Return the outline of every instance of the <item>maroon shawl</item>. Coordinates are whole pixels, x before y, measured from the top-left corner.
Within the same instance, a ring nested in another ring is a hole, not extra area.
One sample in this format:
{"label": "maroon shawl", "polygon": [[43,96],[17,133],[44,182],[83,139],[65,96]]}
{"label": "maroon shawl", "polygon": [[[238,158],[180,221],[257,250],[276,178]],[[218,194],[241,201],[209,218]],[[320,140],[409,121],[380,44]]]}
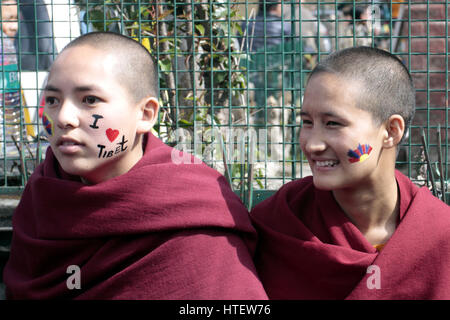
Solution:
{"label": "maroon shawl", "polygon": [[[146,143],[144,157],[127,173],[96,185],[88,186],[72,180],[61,169],[49,147],[45,161],[35,171],[27,185],[13,217],[13,236],[10,258],[4,270],[4,280],[7,287],[7,299],[45,299],[58,298],[103,299],[261,299],[267,298],[262,286],[256,275],[251,255],[256,241],[256,235],[244,206],[230,188],[224,177],[204,164],[173,164],[171,160],[172,149],[150,134]],[[80,266],[81,289],[69,290],[66,281],[75,271],[66,272],[70,265]]]}
{"label": "maroon shawl", "polygon": [[[396,177],[400,192],[400,221],[396,230],[380,253],[368,242],[362,234],[350,221],[334,199],[331,192],[318,190],[313,185],[312,176],[286,184],[275,195],[261,203],[252,210],[251,217],[257,229],[259,237],[255,261],[261,280],[270,299],[450,299],[450,207],[431,195],[425,187],[419,189],[406,177],[397,170]],[[380,289],[374,288],[376,272],[371,265],[379,267],[378,272]]]}

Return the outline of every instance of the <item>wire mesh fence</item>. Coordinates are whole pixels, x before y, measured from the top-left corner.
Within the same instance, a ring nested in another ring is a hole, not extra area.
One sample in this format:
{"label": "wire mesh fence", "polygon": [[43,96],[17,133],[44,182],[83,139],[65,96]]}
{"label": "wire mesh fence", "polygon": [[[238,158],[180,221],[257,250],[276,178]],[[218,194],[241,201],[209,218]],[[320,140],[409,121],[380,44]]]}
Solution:
{"label": "wire mesh fence", "polygon": [[416,89],[416,115],[408,137],[400,148],[397,167],[419,185],[428,185],[437,196],[443,198],[447,189],[449,156],[448,81],[448,1],[242,1],[138,1],[74,1],[2,1],[2,119],[0,130],[0,193],[20,193],[33,170],[43,158],[48,144],[43,133],[41,90],[52,62],[67,43],[81,34],[92,31],[111,31],[127,35],[142,43],[155,57],[158,63],[161,112],[154,132],[166,143],[193,154],[225,175],[247,205],[287,182],[310,174],[309,167],[299,147],[300,112],[305,83],[309,73],[319,61],[335,50],[362,45],[381,48],[397,55],[411,71]]}

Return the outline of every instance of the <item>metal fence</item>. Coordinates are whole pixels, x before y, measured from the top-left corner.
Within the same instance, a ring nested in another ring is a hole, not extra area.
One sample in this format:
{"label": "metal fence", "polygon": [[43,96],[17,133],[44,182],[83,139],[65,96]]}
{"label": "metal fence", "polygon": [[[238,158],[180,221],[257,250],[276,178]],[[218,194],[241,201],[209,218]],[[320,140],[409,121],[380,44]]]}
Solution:
{"label": "metal fence", "polygon": [[[18,1],[18,26],[16,34],[9,36],[3,33],[1,40],[13,38],[18,76],[17,82],[7,80],[14,75],[12,64],[3,63],[2,70],[4,75],[1,89],[4,97],[15,90],[20,90],[18,103],[2,99],[0,179],[0,193],[20,193],[33,170],[43,157],[48,144],[42,134],[41,105],[41,89],[51,62],[69,41],[83,33],[96,30],[114,31],[133,37],[147,47],[158,60],[161,111],[159,121],[154,130],[166,144],[191,152],[226,176],[248,207],[288,181],[311,174],[298,144],[299,114],[306,77],[316,63],[335,50],[358,45],[376,46],[398,55],[412,73],[417,91],[416,115],[409,135],[400,149],[397,167],[419,185],[428,184],[439,198],[444,196],[448,180],[449,148],[448,87],[448,1],[301,1],[281,1],[278,8],[272,2],[246,1],[138,1],[68,1]],[[8,1],[2,1],[2,29],[16,18],[4,14]],[[9,52],[3,50],[3,62]]]}

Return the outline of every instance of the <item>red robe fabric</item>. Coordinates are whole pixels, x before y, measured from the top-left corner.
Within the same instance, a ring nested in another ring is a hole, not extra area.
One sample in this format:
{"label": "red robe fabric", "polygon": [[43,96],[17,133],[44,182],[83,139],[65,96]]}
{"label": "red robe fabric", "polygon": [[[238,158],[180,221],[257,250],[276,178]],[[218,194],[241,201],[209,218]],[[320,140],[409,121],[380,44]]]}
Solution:
{"label": "red robe fabric", "polygon": [[[396,178],[400,193],[400,220],[396,230],[380,253],[368,242],[360,231],[350,221],[334,199],[331,191],[322,191],[314,187],[312,177],[308,177],[286,184],[273,196],[257,205],[251,212],[251,217],[258,231],[259,241],[255,258],[255,263],[262,282],[270,299],[450,299],[450,207],[431,195],[427,188],[418,188],[405,176],[397,171]],[[379,289],[374,285],[379,284]]]}
{"label": "red robe fabric", "polygon": [[[88,186],[72,179],[61,170],[50,148],[48,148],[45,161],[35,171],[25,189],[19,205],[13,216],[13,235],[10,258],[4,270],[7,299],[51,299],[55,298],[102,299],[268,299],[256,274],[251,255],[256,242],[256,233],[252,226],[246,209],[230,188],[224,177],[204,164],[174,164],[171,160],[172,149],[150,134],[146,143],[144,157],[127,173],[96,185]],[[66,269],[71,265],[80,266],[81,289],[68,289],[67,280],[76,273]]]}

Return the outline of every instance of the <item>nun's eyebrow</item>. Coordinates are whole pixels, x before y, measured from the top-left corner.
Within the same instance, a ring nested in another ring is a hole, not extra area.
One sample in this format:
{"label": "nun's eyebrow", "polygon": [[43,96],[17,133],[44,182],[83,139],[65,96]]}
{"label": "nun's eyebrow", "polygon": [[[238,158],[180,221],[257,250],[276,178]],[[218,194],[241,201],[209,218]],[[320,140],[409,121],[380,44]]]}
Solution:
{"label": "nun's eyebrow", "polygon": [[60,92],[62,91],[58,88],[50,85],[46,85],[46,88],[45,86],[44,91],[51,91],[56,92]]}
{"label": "nun's eyebrow", "polygon": [[[342,116],[339,115],[335,113],[327,111],[328,112],[323,112],[319,113],[320,116],[325,117],[330,117],[334,118],[343,119]],[[310,116],[310,114],[309,113],[304,111],[300,111],[300,115],[301,117],[306,116]]]}
{"label": "nun's eyebrow", "polygon": [[[76,92],[80,92],[97,91],[101,91],[100,87],[99,87],[95,85],[88,85],[84,86],[79,86],[74,89]],[[51,85],[47,85],[44,89],[46,91],[61,92],[62,90],[56,87]]]}

